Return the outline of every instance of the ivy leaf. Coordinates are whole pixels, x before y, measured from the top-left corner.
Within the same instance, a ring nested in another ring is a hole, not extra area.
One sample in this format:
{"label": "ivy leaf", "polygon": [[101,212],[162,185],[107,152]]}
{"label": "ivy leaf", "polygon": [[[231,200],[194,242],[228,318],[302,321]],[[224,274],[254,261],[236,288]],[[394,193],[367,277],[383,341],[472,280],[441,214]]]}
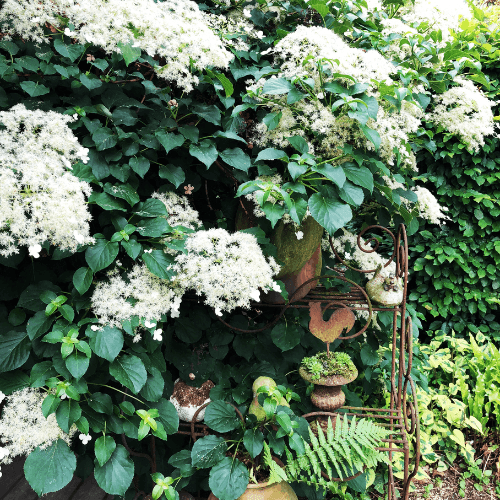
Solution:
{"label": "ivy leaf", "polygon": [[343,188],[339,191],[339,195],[341,199],[351,205],[360,206],[364,200],[364,196],[363,189],[359,187],[355,186],[349,181],[345,181]]}
{"label": "ivy leaf", "polygon": [[363,364],[370,366],[376,365],[379,361],[379,356],[376,350],[372,348],[369,344],[365,344],[361,350],[360,354]]}
{"label": "ivy leaf", "polygon": [[26,329],[27,332],[31,341],[39,337],[48,331],[54,320],[54,317],[47,317],[44,311],[38,311],[34,316],[30,318],[27,324]]}
{"label": "ivy leaf", "polygon": [[134,260],[137,258],[140,253],[142,249],[142,245],[135,240],[131,239],[128,241],[123,240],[122,239],[121,244],[129,256]]}
{"label": "ivy leaf", "polygon": [[355,184],[365,188],[372,192],[374,187],[373,179],[373,175],[370,170],[366,167],[360,167],[352,163],[342,165],[345,175],[349,180]]}
{"label": "ivy leaf", "polygon": [[20,87],[31,97],[36,97],[44,95],[50,92],[50,89],[43,85],[37,83],[33,81],[25,81],[20,83]]}
{"label": "ivy leaf", "polygon": [[60,38],[56,38],[54,41],[54,47],[57,52],[64,57],[68,58],[73,62],[82,54],[85,49],[84,45],[76,44],[67,44]]}
{"label": "ivy leaf", "polygon": [[102,82],[97,76],[93,75],[87,76],[87,75],[83,73],[81,74],[80,75],[80,80],[81,82],[87,89],[92,90],[101,87],[103,83]]}
{"label": "ivy leaf", "polygon": [[226,457],[212,468],[209,477],[209,486],[213,494],[218,498],[223,498],[226,500],[235,500],[241,496],[246,490],[249,480],[249,473],[247,468],[237,459]]}
{"label": "ivy leaf", "polygon": [[262,92],[263,94],[274,95],[282,94],[287,93],[294,88],[290,82],[285,79],[281,78],[271,78],[265,82]]}
{"label": "ivy leaf", "polygon": [[262,452],[264,439],[263,433],[258,429],[247,429],[244,434],[243,438],[243,442],[245,447],[252,458],[254,458]]}
{"label": "ivy leaf", "polygon": [[206,408],[204,421],[206,425],[217,432],[227,432],[235,429],[241,425],[241,422],[232,406],[223,401],[213,401]]}
{"label": "ivy leaf", "polygon": [[292,136],[286,138],[288,141],[299,153],[304,154],[309,152],[309,146],[307,142],[303,137],[299,136]]}
{"label": "ivy leaf", "polygon": [[269,113],[263,118],[263,122],[266,126],[269,131],[276,129],[279,125],[280,121],[282,117],[282,113],[281,111],[279,112],[273,112]]}
{"label": "ivy leaf", "polygon": [[[111,195],[122,199],[126,201],[131,206],[133,206],[139,202],[140,198],[135,189],[129,184],[124,184],[114,183],[114,184],[107,182],[104,187],[104,191]],[[148,169],[149,167],[149,161],[148,163]]]}
{"label": "ivy leaf", "polygon": [[140,156],[138,157],[133,157],[129,160],[129,164],[133,171],[137,173],[142,179],[149,170],[150,166],[150,161],[146,158]]}
{"label": "ivy leaf", "polygon": [[323,190],[326,191],[326,196],[321,192],[315,193],[310,197],[308,202],[309,208],[314,219],[332,235],[339,229],[345,226],[352,218],[352,212],[349,205],[338,201],[335,195],[329,194],[328,190]]}
{"label": "ivy leaf", "polygon": [[264,212],[267,218],[271,223],[272,228],[274,228],[276,224],[281,218],[285,212],[285,208],[277,203],[266,202],[261,208]]}
{"label": "ivy leaf", "polygon": [[169,401],[165,399],[161,399],[160,401],[151,403],[148,405],[152,408],[158,409],[159,413],[159,419],[163,425],[167,434],[174,434],[178,431],[179,423],[179,419],[177,411],[174,405]]}
{"label": "ivy leaf", "polygon": [[247,172],[251,165],[250,157],[239,148],[235,148],[231,149],[225,149],[224,151],[220,152],[220,156],[224,162],[233,167],[240,170]]}
{"label": "ivy leaf", "polygon": [[110,242],[102,238],[97,238],[95,245],[88,248],[85,253],[85,258],[87,263],[94,273],[103,269],[104,269],[113,263],[119,252],[119,246],[117,242]]}
{"label": "ivy leaf", "polygon": [[62,489],[72,480],[76,467],[76,458],[67,445],[62,439],[59,439],[43,450],[38,447],[28,455],[24,465],[24,472],[26,479],[31,487],[39,496]]}
{"label": "ivy leaf", "polygon": [[144,386],[140,391],[140,395],[148,401],[154,402],[159,401],[162,396],[164,390],[165,382],[161,373],[156,367],[151,367],[147,369],[150,373]]}
{"label": "ivy leaf", "polygon": [[359,122],[359,126],[365,136],[368,140],[374,144],[376,152],[379,148],[381,143],[381,139],[379,133],[375,130],[374,130],[367,126],[360,123]]}
{"label": "ivy leaf", "polygon": [[126,449],[121,445],[117,445],[111,456],[102,467],[96,458],[94,475],[97,483],[105,492],[111,495],[118,495],[123,496],[132,482],[134,474],[134,465]]}
{"label": "ivy leaf", "polygon": [[343,187],[346,180],[346,175],[344,171],[341,167],[334,167],[329,164],[323,164],[321,165],[316,165],[311,167],[311,171],[312,170],[319,173],[336,184],[339,188]]}
{"label": "ivy leaf", "polygon": [[185,138],[181,134],[167,133],[163,130],[159,130],[154,133],[156,137],[162,145],[167,153],[168,153],[173,149],[181,146],[185,141]]}
{"label": "ivy leaf", "polygon": [[165,218],[161,217],[157,217],[155,218],[150,218],[146,220],[142,220],[137,222],[137,232],[143,236],[156,237],[160,237],[170,230],[170,226]]}
{"label": "ivy leaf", "polygon": [[105,210],[109,211],[113,210],[126,211],[125,205],[122,200],[118,200],[108,194],[104,192],[99,193],[97,192],[93,192],[88,199],[89,203],[95,203],[101,207]]}
{"label": "ivy leaf", "polygon": [[112,455],[116,448],[116,444],[114,438],[108,435],[109,436],[102,436],[96,439],[94,449],[95,447],[95,455],[98,462],[101,467],[110,459]]}
{"label": "ivy leaf", "polygon": [[23,365],[28,358],[31,350],[31,342],[26,332],[22,331],[11,331],[0,334],[0,372],[5,372],[13,370]]}
{"label": "ivy leaf", "polygon": [[216,160],[218,156],[217,150],[213,141],[207,140],[203,140],[199,145],[191,144],[189,150],[190,154],[196,158],[205,165],[208,169]]}
{"label": "ivy leaf", "polygon": [[81,416],[82,412],[81,408],[78,402],[71,399],[66,399],[61,401],[57,408],[56,413],[56,419],[59,426],[64,432],[68,433],[73,423],[77,421]]}
{"label": "ivy leaf", "polygon": [[113,147],[117,144],[118,140],[117,136],[107,127],[101,127],[95,131],[92,135],[92,140],[94,141],[97,151],[102,151]]}
{"label": "ivy leaf", "polygon": [[183,167],[177,167],[171,163],[166,165],[160,165],[159,172],[159,177],[165,179],[166,179],[170,182],[177,188],[185,182],[185,173]]}
{"label": "ivy leaf", "polygon": [[74,273],[73,278],[73,283],[76,289],[80,295],[84,295],[89,288],[92,283],[93,274],[90,268],[86,267],[81,267]]}
{"label": "ivy leaf", "polygon": [[4,374],[0,374],[0,391],[4,393],[5,395],[9,395],[16,391],[30,386],[30,377],[25,373],[21,370],[16,370]]}
{"label": "ivy leaf", "polygon": [[164,203],[158,199],[151,199],[153,198],[147,200],[143,203],[139,204],[135,212],[138,216],[145,217],[169,216],[167,211],[166,207]]}
{"label": "ivy leaf", "polygon": [[166,254],[161,250],[154,250],[150,253],[145,253],[141,256],[143,260],[150,271],[157,276],[163,279],[170,279],[174,274],[168,269],[172,262],[172,258]]}
{"label": "ivy leaf", "polygon": [[109,367],[109,372],[116,380],[136,394],[139,392],[146,382],[147,378],[146,370],[141,359],[133,355],[124,355],[114,360]]}
{"label": "ivy leaf", "polygon": [[108,414],[106,415],[111,415],[113,411],[113,406],[111,397],[108,394],[97,392],[91,395],[87,402],[92,409],[99,413]]}
{"label": "ivy leaf", "polygon": [[90,359],[76,350],[65,359],[66,367],[73,377],[78,380],[85,374],[89,366]]}
{"label": "ivy leaf", "polygon": [[123,42],[118,42],[118,46],[122,54],[126,65],[129,66],[133,62],[137,60],[141,55],[141,47],[133,47],[132,41],[125,45]]}
{"label": "ivy leaf", "polygon": [[218,436],[206,436],[196,441],[191,451],[191,458],[192,466],[198,468],[207,468],[212,467],[224,458],[227,450],[227,445],[224,439]]}
{"label": "ivy leaf", "polygon": [[263,160],[271,160],[283,158],[287,156],[285,152],[281,150],[278,150],[274,148],[267,148],[261,151],[260,151],[255,161],[256,162]]}
{"label": "ivy leaf", "polygon": [[208,105],[197,103],[192,106],[191,110],[197,115],[203,118],[207,121],[213,124],[217,125],[221,125],[221,115],[220,111],[218,107],[214,105]]}
{"label": "ivy leaf", "polygon": [[282,351],[287,351],[292,349],[299,344],[304,333],[304,330],[299,326],[293,323],[287,323],[287,324],[280,322],[272,329],[271,334],[272,339],[274,344]]}
{"label": "ivy leaf", "polygon": [[117,357],[123,347],[124,341],[123,335],[120,329],[107,326],[104,326],[102,329],[95,332],[89,332],[90,340],[90,347],[95,354],[111,362]]}

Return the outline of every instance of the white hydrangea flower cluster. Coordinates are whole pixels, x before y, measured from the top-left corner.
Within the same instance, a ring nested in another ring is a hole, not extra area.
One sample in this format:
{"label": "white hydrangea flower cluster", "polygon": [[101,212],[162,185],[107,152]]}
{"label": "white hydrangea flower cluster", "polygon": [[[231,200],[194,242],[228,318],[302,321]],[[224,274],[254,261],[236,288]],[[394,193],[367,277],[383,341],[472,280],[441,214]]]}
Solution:
{"label": "white hydrangea flower cluster", "polygon": [[153,0],[87,0],[80,2],[72,0],[43,0],[35,2],[31,0],[5,0],[0,15],[0,25],[9,34],[19,34],[22,38],[44,43],[43,27],[46,22],[58,28],[61,22],[58,16],[66,17],[75,27],[74,32],[66,28],[65,33],[82,44],[91,43],[102,48],[108,53],[120,51],[118,44],[133,42],[134,47],[139,47],[144,50],[151,56],[157,55],[166,59],[167,63],[163,66],[157,66],[156,71],[159,76],[174,82],[185,91],[190,91],[198,82],[198,78],[190,72],[191,65],[199,71],[209,66],[225,68],[234,56],[224,48],[220,40],[207,25],[205,18],[195,2],[190,0],[168,0],[157,3]]}
{"label": "white hydrangea flower cluster", "polygon": [[427,188],[421,186],[417,186],[411,190],[417,195],[418,199],[417,207],[418,207],[420,217],[428,220],[432,223],[440,225],[444,223],[445,220],[450,219],[444,212],[449,208],[440,206],[436,198]]}
{"label": "white hydrangea flower cluster", "polygon": [[178,317],[179,309],[184,291],[178,284],[161,278],[151,273],[145,265],[135,265],[126,276],[122,276],[116,271],[109,273],[108,280],[99,282],[96,286],[91,299],[91,307],[100,324],[115,327],[121,327],[123,321],[129,320],[134,316],[155,322],[164,314],[168,314],[172,317]]}
{"label": "white hydrangea flower cluster", "polygon": [[[402,164],[413,170],[417,171],[416,158],[409,143],[409,135],[417,132],[424,114],[421,108],[414,104],[407,101],[403,101],[400,111],[393,111],[389,114],[382,105],[379,108],[376,121],[370,119],[368,123],[370,127],[377,131],[380,135],[381,141],[379,152],[380,157],[389,165],[394,165],[394,161],[395,157],[394,148],[398,150],[400,154]],[[365,147],[370,150],[374,149],[373,143],[368,142]]]}
{"label": "white hydrangea flower cluster", "polygon": [[171,191],[171,192],[160,193],[156,192],[152,194],[152,198],[159,199],[166,207],[168,214],[166,219],[171,227],[182,226],[193,230],[202,225],[198,212],[192,208],[188,197],[176,194],[177,193]]}
{"label": "white hydrangea flower cluster", "polygon": [[434,100],[436,104],[434,110],[426,115],[427,119],[442,127],[448,132],[459,136],[460,140],[466,144],[470,150],[477,152],[480,146],[484,145],[486,136],[495,135],[495,127],[493,114],[491,108],[496,104],[489,99],[469,80],[457,76],[454,81],[460,85],[451,88],[442,94],[437,95]]}
{"label": "white hydrangea flower cluster", "polygon": [[58,426],[54,412],[46,418],[42,412],[41,406],[47,394],[35,388],[26,388],[17,391],[6,397],[6,403],[0,418],[0,439],[7,447],[8,452],[3,454],[3,458],[0,458],[0,463],[9,464],[15,456],[27,455],[37,447],[46,448],[58,439],[63,439],[69,446],[73,436],[78,429],[73,424],[68,435]]}
{"label": "white hydrangea flower cluster", "polygon": [[443,44],[451,38],[450,30],[458,31],[461,20],[471,18],[472,14],[469,6],[466,0],[415,0],[415,2],[408,0],[407,4],[401,12],[401,16],[404,21],[409,24],[418,23],[428,23],[432,30],[441,30],[443,37]]}
{"label": "white hydrangea flower cluster", "polygon": [[[383,37],[388,37],[392,34],[396,34],[401,36],[401,38],[408,36],[417,35],[418,31],[397,18],[387,18],[380,21],[383,27],[383,29],[381,33]],[[389,58],[401,61],[411,55],[411,48],[407,43],[400,48],[400,38],[397,38],[384,49],[384,55]]]}
{"label": "white hydrangea flower cluster", "polygon": [[237,307],[250,308],[250,300],[260,301],[260,293],[259,289],[279,291],[279,286],[273,280],[273,276],[279,272],[280,267],[271,256],[267,259],[263,256],[262,251],[253,235],[241,232],[231,234],[220,228],[195,232],[187,238],[186,245],[187,253],[178,255],[173,268],[177,273],[176,280],[180,281],[186,289],[192,289],[199,295],[204,295],[206,304],[214,308],[217,315],[222,315],[222,311],[230,311]]}
{"label": "white hydrangea flower cluster", "polygon": [[[374,50],[367,51],[349,46],[342,38],[329,29],[320,27],[298,25],[296,31],[285,36],[273,49],[276,64],[281,63],[281,71],[278,77],[292,78],[297,77],[314,78],[316,90],[319,91],[320,81],[317,63],[320,62],[333,72],[350,75],[355,78],[357,82],[372,84],[372,80],[383,81],[392,84],[391,74],[395,71],[395,67],[378,52]],[[326,82],[333,79],[325,77]],[[306,58],[311,55],[310,59],[305,62]]]}
{"label": "white hydrangea flower cluster", "polygon": [[18,246],[29,246],[31,255],[38,256],[43,242],[48,241],[62,249],[76,251],[78,244],[88,244],[94,241],[89,234],[89,222],[91,218],[85,199],[93,191],[88,183],[80,180],[71,173],[73,163],[80,161],[87,163],[89,150],[82,148],[67,123],[74,121],[73,117],[52,111],[29,110],[21,103],[7,111],[0,112],[0,124],[4,125],[0,132],[0,255],[8,256],[19,252]]}
{"label": "white hydrangea flower cluster", "polygon": [[[384,82],[389,85],[393,83],[391,76],[395,71],[395,67],[377,51],[366,51],[349,46],[342,38],[326,28],[299,26],[296,31],[283,38],[273,49],[276,64],[281,63],[281,72],[273,78],[310,77],[314,79],[316,95],[321,99],[320,86],[321,82],[318,63],[322,64],[326,71],[322,76],[323,81],[338,81],[352,84],[349,79],[328,77],[328,71],[349,75],[355,78],[357,82],[369,84],[367,93],[380,101],[380,95],[374,82]],[[260,146],[272,145],[283,148],[288,146],[287,137],[298,135],[304,137],[308,143],[311,152],[327,157],[334,157],[341,154],[343,145],[347,143],[359,148],[375,149],[360,130],[357,121],[345,115],[337,117],[319,100],[302,100],[291,106],[286,106],[284,97],[279,103],[270,106],[269,110],[282,113],[279,126],[269,131],[264,123],[257,123],[252,141]],[[400,112],[389,112],[380,105],[377,120],[370,119],[367,125],[379,132],[382,142],[380,150],[381,157],[389,166],[394,164],[395,146],[409,167],[414,168],[416,162],[408,142],[409,134],[417,130],[423,113],[418,107],[405,102]],[[250,86],[246,89],[257,97],[264,84],[264,79]]]}

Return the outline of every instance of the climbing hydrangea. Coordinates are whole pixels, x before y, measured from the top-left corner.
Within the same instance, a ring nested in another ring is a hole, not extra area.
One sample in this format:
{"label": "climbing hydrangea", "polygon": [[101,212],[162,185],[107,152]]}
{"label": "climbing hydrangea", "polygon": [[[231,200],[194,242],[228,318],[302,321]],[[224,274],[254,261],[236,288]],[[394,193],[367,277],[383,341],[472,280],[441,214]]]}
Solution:
{"label": "climbing hydrangea", "polygon": [[[39,42],[44,41],[43,26],[47,23],[59,29],[83,45],[90,43],[101,47],[109,53],[121,50],[120,44],[130,44],[144,50],[151,56],[157,55],[166,59],[166,64],[155,68],[157,74],[165,79],[174,81],[186,91],[190,91],[198,82],[198,78],[191,71],[191,66],[198,70],[211,66],[225,68],[233,56],[223,46],[221,41],[207,25],[206,21],[196,3],[190,0],[169,0],[157,3],[153,0],[86,0],[82,3],[71,0],[45,0],[34,2],[30,0],[6,0],[0,14],[0,24],[10,26],[9,35],[18,34],[24,38]],[[62,25],[59,16],[63,16],[76,27],[73,31]]]}
{"label": "climbing hydrangea", "polygon": [[261,298],[259,289],[280,291],[279,287],[273,280],[273,276],[277,274],[280,268],[272,257],[265,259],[255,237],[250,234],[239,232],[232,234],[223,229],[219,228],[205,231],[199,231],[187,237],[186,246],[187,253],[178,255],[173,269],[178,273],[176,278],[187,289],[192,289],[199,295],[205,295],[205,303],[215,309],[216,314],[221,315],[223,311],[230,311],[238,307],[249,308],[251,299],[257,301]]}
{"label": "climbing hydrangea", "polygon": [[492,109],[495,103],[489,99],[476,87],[472,81],[458,77],[454,79],[458,85],[451,88],[442,94],[436,96],[435,100],[437,104],[432,112],[425,117],[437,125],[442,126],[444,130],[456,135],[474,151],[479,151],[479,147],[485,144],[484,137],[495,134],[495,128]]}
{"label": "climbing hydrangea", "polygon": [[91,218],[85,199],[92,191],[89,184],[80,180],[71,173],[72,165],[78,161],[88,162],[87,149],[81,147],[68,125],[74,118],[51,111],[29,110],[19,103],[8,111],[0,112],[0,123],[4,126],[0,133],[0,255],[8,256],[19,252],[19,246],[28,246],[32,256],[37,257],[44,242],[48,241],[64,250],[76,251],[78,244],[92,243],[93,239],[89,235],[89,222]]}
{"label": "climbing hydrangea", "polygon": [[163,314],[168,314],[172,317],[177,317],[178,315],[184,289],[167,280],[160,278],[149,271],[145,265],[135,265],[130,272],[120,276],[118,269],[110,273],[107,280],[98,282],[91,299],[92,310],[102,325],[121,327],[122,323],[135,317],[143,318],[147,321],[158,321]]}
{"label": "climbing hydrangea", "polygon": [[10,463],[14,457],[21,455],[27,455],[37,447],[45,448],[58,439],[62,439],[69,445],[77,429],[74,424],[70,429],[69,434],[64,432],[57,424],[55,413],[50,414],[46,419],[42,412],[42,404],[47,394],[35,388],[26,388],[15,392],[6,397],[6,404],[0,416],[0,439],[9,451],[1,453],[0,463]]}

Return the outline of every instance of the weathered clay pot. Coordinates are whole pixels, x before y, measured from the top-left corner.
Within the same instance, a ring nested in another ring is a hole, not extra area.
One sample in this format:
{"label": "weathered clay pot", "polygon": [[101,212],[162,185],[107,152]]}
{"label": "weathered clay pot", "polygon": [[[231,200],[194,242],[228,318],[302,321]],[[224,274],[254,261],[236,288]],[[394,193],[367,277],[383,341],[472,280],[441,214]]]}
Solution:
{"label": "weathered clay pot", "polygon": [[[285,482],[275,483],[271,485],[267,483],[249,484],[247,490],[236,500],[298,500],[296,495],[291,486]],[[211,493],[208,500],[219,500]]]}
{"label": "weathered clay pot", "polygon": [[319,408],[325,411],[332,411],[337,409],[344,405],[345,401],[345,395],[342,391],[342,385],[349,383],[356,379],[358,374],[357,369],[349,378],[339,375],[334,375],[327,377],[321,377],[315,380],[312,379],[312,375],[302,367],[299,368],[299,375],[306,381],[315,384],[315,388],[311,396],[311,402]]}
{"label": "weathered clay pot", "polygon": [[[284,283],[287,292],[293,302],[302,298],[311,290],[317,286],[317,281],[313,281],[302,287],[298,293],[292,296],[297,289],[305,282],[321,274],[322,261],[321,250],[321,240],[325,229],[311,217],[307,217],[303,222],[300,228],[304,237],[298,241],[294,224],[285,224],[280,220],[274,229],[270,239],[277,248],[277,256],[279,261],[283,262],[282,268],[276,278]],[[245,200],[245,212],[240,205],[237,212],[236,221],[236,229],[241,230],[257,226],[258,220],[253,214],[253,205]],[[279,292],[271,291],[260,295],[263,303],[280,304],[286,303]]]}

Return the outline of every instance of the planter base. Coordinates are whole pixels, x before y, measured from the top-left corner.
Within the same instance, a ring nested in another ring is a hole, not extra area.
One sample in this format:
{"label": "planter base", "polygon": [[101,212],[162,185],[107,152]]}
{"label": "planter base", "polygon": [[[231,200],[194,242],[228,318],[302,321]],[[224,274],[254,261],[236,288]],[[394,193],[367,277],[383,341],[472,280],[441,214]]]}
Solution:
{"label": "planter base", "polygon": [[344,405],[345,401],[345,396],[342,390],[341,386],[332,386],[316,385],[312,394],[311,395],[311,402],[317,407],[325,411],[333,411]]}

